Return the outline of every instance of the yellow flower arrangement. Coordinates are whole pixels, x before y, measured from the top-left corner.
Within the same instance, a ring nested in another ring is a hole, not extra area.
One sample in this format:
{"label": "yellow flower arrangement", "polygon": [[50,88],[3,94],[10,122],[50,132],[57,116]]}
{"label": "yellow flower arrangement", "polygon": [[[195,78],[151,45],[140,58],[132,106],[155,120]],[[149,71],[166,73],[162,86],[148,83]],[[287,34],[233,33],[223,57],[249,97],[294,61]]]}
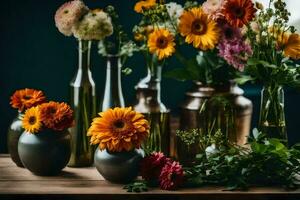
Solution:
{"label": "yellow flower arrangement", "polygon": [[184,12],[180,18],[179,27],[179,31],[182,36],[185,37],[185,41],[190,44],[191,44],[192,42],[194,47],[203,50],[213,49],[216,45],[218,41],[219,37],[219,32],[220,32],[217,26],[217,23],[208,17],[208,15],[204,13],[201,7],[195,7],[191,9]]}
{"label": "yellow flower arrangement", "polygon": [[137,2],[134,7],[134,10],[138,13],[143,13],[143,11],[148,9],[154,6],[155,4],[156,6],[156,0],[142,0],[138,2]]}
{"label": "yellow flower arrangement", "polygon": [[37,106],[38,107],[33,107],[29,109],[27,109],[24,116],[22,120],[23,128],[29,133],[35,133],[39,131],[42,127],[41,115],[39,107]]}
{"label": "yellow flower arrangement", "polygon": [[91,144],[99,144],[99,148],[102,150],[106,149],[109,151],[114,152],[129,151],[135,148],[138,148],[147,137],[149,133],[149,126],[148,122],[143,115],[137,112],[133,111],[131,107],[123,108],[117,108],[112,109],[108,109],[107,111],[99,113],[100,117],[95,118],[92,123],[88,131],[87,135],[91,137]]}
{"label": "yellow flower arrangement", "polygon": [[156,29],[150,34],[148,39],[148,43],[147,43],[150,53],[154,54],[155,53],[157,55],[159,60],[161,60],[172,55],[175,51],[175,47],[174,36],[166,29]]}

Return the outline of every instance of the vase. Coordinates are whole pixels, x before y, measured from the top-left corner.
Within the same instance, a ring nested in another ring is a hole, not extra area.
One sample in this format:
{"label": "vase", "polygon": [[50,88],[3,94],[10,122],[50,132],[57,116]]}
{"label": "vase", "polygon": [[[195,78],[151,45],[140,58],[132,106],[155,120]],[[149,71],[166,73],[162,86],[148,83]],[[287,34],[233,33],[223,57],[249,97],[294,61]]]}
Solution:
{"label": "vase", "polygon": [[122,90],[121,77],[121,68],[122,70],[121,60],[119,56],[115,55],[110,55],[106,56],[106,58],[107,62],[106,63],[106,78],[104,94],[102,102],[100,109],[101,111],[105,111],[110,108],[119,107],[125,107],[125,104]]}
{"label": "vase", "polygon": [[[187,92],[184,100],[180,107],[180,130],[188,130],[197,129],[199,136],[202,134],[213,134],[219,131],[231,142],[242,146],[247,143],[247,138],[250,132],[252,111],[252,102],[243,96],[244,91],[233,82],[218,86],[207,86],[195,81],[193,89]],[[173,156],[180,160],[185,165],[189,165],[194,161],[197,154],[204,150],[202,145],[197,142],[188,146],[182,142],[180,138],[176,135],[175,140],[175,152]]]}
{"label": "vase", "polygon": [[148,72],[147,76],[140,81],[135,87],[136,91],[137,102],[134,106],[135,111],[139,112],[145,115],[145,118],[149,121],[150,129],[149,137],[143,145],[143,149],[147,152],[160,151],[167,155],[171,154],[170,153],[170,110],[162,103],[161,98],[161,80],[162,66],[157,66],[152,68],[153,69],[148,68]]}
{"label": "vase", "polygon": [[138,175],[140,164],[140,162],[144,156],[144,151],[141,149],[135,149],[131,151],[117,152],[112,153],[105,150],[96,149],[94,158],[95,162],[95,166],[99,173],[107,180],[114,183],[128,183],[134,180]]}
{"label": "vase", "polygon": [[74,112],[74,126],[69,129],[71,134],[71,156],[70,160],[68,164],[69,167],[82,167],[91,166],[93,163],[93,158],[94,152],[93,147],[89,145],[89,138],[87,135],[87,131],[91,123],[92,119],[96,116],[97,112],[96,99],[96,92],[95,85],[90,68],[90,59],[91,41],[80,40],[79,42],[78,55],[79,53],[78,69],[76,74],[70,84],[71,91],[70,100],[70,105]]}
{"label": "vase", "polygon": [[20,159],[18,152],[18,142],[20,137],[24,131],[23,127],[22,126],[22,114],[23,113],[19,112],[18,116],[13,120],[8,129],[7,142],[8,147],[8,151],[14,163],[19,167],[23,167],[23,165]]}
{"label": "vase", "polygon": [[70,157],[70,135],[68,131],[60,131],[60,132],[47,129],[34,134],[29,133],[25,131],[21,136],[19,140],[18,147],[18,151],[22,162],[25,168],[26,168],[34,174],[41,176],[50,176],[59,174],[63,168],[67,165]]}
{"label": "vase", "polygon": [[286,123],[285,119],[284,104],[284,91],[282,87],[283,86],[275,85],[266,85],[268,86],[264,86],[261,92],[261,104],[260,109],[259,126],[259,130],[271,138],[278,138],[283,140],[287,143],[288,138],[287,135]]}

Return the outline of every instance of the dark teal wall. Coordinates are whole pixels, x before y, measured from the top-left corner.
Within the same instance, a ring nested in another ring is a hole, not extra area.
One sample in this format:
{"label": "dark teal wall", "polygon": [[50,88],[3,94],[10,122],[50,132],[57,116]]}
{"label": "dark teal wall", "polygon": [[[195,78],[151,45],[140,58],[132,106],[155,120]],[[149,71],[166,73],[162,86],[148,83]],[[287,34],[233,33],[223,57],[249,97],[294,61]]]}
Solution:
{"label": "dark teal wall", "polygon": [[[75,39],[71,37],[66,37],[59,33],[55,26],[53,17],[56,10],[64,1],[62,0],[9,0],[1,2],[0,23],[0,111],[0,152],[6,152],[6,136],[7,128],[10,122],[16,116],[16,110],[11,109],[9,103],[9,96],[17,89],[28,87],[40,89],[44,91],[49,99],[60,101],[68,101],[68,85],[76,70],[77,64],[77,44]],[[109,4],[113,4],[120,12],[122,22],[129,32],[134,24],[138,22],[140,16],[133,11],[134,0],[86,0],[85,2],[90,8],[103,7]],[[123,89],[127,104],[130,105],[134,100],[134,86],[145,74],[145,69],[142,55],[136,55],[127,65],[133,68],[133,73],[127,77],[123,77]],[[190,85],[189,83],[183,83],[168,79],[163,80],[163,92],[162,97],[164,102],[176,113],[179,102],[183,99],[183,95]],[[290,90],[287,95],[287,114],[290,137],[293,142],[299,141],[298,126],[299,121],[298,116],[300,109],[300,95]],[[92,58],[93,75],[97,85],[98,96],[101,97],[104,88],[105,66],[102,58],[98,56],[96,46],[94,46]],[[256,113],[259,96],[257,88],[252,87],[246,93],[255,103]],[[177,66],[176,62],[171,61],[165,70]]]}

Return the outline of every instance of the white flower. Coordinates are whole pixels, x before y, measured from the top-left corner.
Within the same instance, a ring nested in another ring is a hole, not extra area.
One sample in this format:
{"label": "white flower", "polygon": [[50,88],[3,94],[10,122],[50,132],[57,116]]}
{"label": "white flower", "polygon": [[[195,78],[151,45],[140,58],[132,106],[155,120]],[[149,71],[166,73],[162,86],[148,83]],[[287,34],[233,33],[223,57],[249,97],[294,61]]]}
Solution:
{"label": "white flower", "polygon": [[79,19],[90,10],[88,8],[81,0],[75,0],[73,1],[67,2],[65,3],[56,11],[55,16],[55,22],[56,26],[62,34],[66,35],[67,36],[71,36],[72,34],[72,29],[75,24],[78,23]]}
{"label": "white flower", "polygon": [[83,17],[83,18],[79,23],[74,26],[73,31],[75,37],[79,39],[86,40],[101,40],[108,36],[110,36],[113,32],[113,28],[111,20],[111,18],[104,12],[101,10],[97,9],[92,11],[91,11]]}
{"label": "white flower", "polygon": [[208,157],[212,156],[214,154],[218,153],[219,151],[216,147],[216,146],[217,145],[213,144],[209,146],[205,149],[206,155]]}
{"label": "white flower", "polygon": [[166,4],[166,6],[168,13],[172,20],[174,20],[174,22],[178,23],[179,19],[179,18],[182,14],[184,10],[182,6],[181,5],[174,2],[169,2],[171,3]]}

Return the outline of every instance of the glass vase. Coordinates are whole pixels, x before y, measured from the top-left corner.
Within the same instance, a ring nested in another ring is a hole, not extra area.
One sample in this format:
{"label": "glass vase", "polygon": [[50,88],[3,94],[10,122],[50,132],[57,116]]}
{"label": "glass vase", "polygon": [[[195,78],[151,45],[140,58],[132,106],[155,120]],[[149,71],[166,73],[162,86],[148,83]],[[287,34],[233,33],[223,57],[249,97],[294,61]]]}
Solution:
{"label": "glass vase", "polygon": [[144,143],[143,147],[146,152],[161,151],[168,155],[170,154],[170,111],[166,107],[161,101],[161,80],[162,66],[156,66],[148,69],[147,76],[138,83],[136,87],[136,91],[137,103],[134,105],[134,109],[139,112],[144,114],[150,125],[150,134],[147,141]]}
{"label": "glass vase", "polygon": [[80,167],[91,166],[93,163],[93,159],[94,151],[92,146],[90,146],[89,138],[87,135],[87,131],[90,125],[92,120],[96,115],[96,92],[95,85],[90,68],[90,59],[91,41],[80,40],[78,49],[79,53],[79,64],[77,72],[74,78],[70,84],[71,93],[70,104],[74,111],[75,125],[70,129],[71,137],[71,156],[69,161],[68,166],[73,167]]}
{"label": "glass vase", "polygon": [[264,86],[261,92],[261,102],[259,122],[259,130],[261,131],[269,137],[272,138],[278,138],[286,141],[287,143],[287,134],[285,117],[284,106],[284,91],[282,87],[283,86],[275,85],[266,85],[268,86]]}
{"label": "glass vase", "polygon": [[102,111],[104,111],[110,108],[119,107],[125,107],[125,103],[122,90],[121,77],[121,68],[122,70],[121,60],[119,56],[115,55],[110,55],[106,56],[107,61],[106,66],[106,78],[104,95],[100,109]]}

